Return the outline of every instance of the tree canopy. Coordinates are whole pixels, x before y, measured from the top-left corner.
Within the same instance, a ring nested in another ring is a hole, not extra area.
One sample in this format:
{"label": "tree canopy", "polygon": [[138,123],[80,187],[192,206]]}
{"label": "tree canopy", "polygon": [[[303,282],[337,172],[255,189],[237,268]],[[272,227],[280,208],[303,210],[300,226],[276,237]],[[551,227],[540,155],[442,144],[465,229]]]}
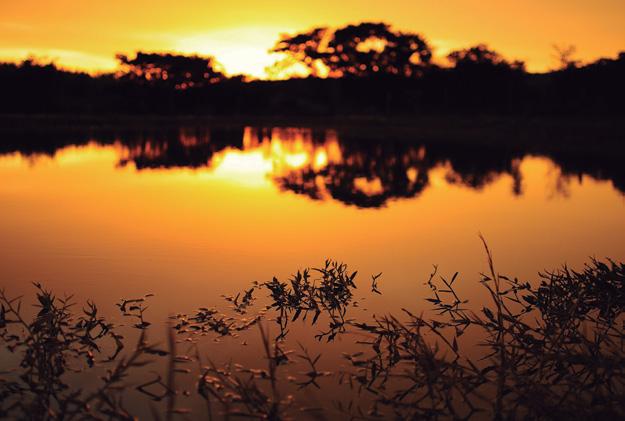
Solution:
{"label": "tree canopy", "polygon": [[430,62],[432,55],[431,49],[423,37],[417,34],[393,31],[388,24],[382,23],[363,22],[356,25],[349,25],[335,30],[325,27],[320,27],[294,35],[283,35],[271,51],[284,54],[307,67],[313,76],[319,76],[325,73],[331,77],[340,77],[351,76],[364,77],[382,74],[410,77],[419,75]]}
{"label": "tree canopy", "polygon": [[127,55],[120,54],[116,56],[121,66],[121,77],[149,84],[158,84],[170,86],[179,89],[184,89],[204,86],[208,84],[225,80],[225,75],[217,69],[217,61],[212,57],[208,57],[177,55],[165,53],[153,53],[137,52],[135,57],[131,59]]}
{"label": "tree canopy", "polygon": [[499,53],[491,49],[486,44],[479,44],[466,49],[457,50],[450,53],[447,57],[449,61],[453,64],[455,68],[460,70],[465,69],[473,69],[484,70],[490,68],[495,68],[513,70],[524,70],[525,62],[519,61],[507,62]]}

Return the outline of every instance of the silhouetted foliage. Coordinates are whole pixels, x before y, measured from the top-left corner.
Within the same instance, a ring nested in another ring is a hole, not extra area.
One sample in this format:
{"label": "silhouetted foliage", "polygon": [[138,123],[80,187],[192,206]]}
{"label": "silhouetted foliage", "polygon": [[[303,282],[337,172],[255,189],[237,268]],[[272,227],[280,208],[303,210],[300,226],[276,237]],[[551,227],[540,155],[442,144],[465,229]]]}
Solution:
{"label": "silhouetted foliage", "polygon": [[432,50],[421,35],[393,30],[388,24],[365,22],[335,29],[320,27],[294,35],[283,35],[272,50],[286,57],[272,69],[273,76],[288,75],[290,66],[303,69],[313,77],[276,81],[248,80],[243,74],[226,78],[213,57],[186,56],[169,53],[152,53],[138,52],[134,58],[119,54],[121,69],[118,73],[93,76],[61,70],[53,64],[28,60],[21,64],[0,64],[0,88],[3,92],[0,113],[157,114],[275,115],[382,115],[387,116],[455,113],[474,114],[485,113],[515,115],[621,114],[625,109],[625,80],[621,77],[625,57],[622,53],[615,59],[605,58],[583,65],[573,60],[570,48],[560,51],[561,69],[542,74],[527,73],[521,61],[508,60],[482,44],[449,54],[452,67],[441,67],[431,63]]}
{"label": "silhouetted foliage", "polygon": [[[339,130],[286,129],[271,127],[244,128],[236,125],[198,125],[179,126],[178,122],[168,125],[125,127],[121,125],[98,129],[76,126],[65,129],[45,126],[10,130],[0,128],[0,136],[6,140],[0,145],[0,155],[18,153],[33,159],[40,155],[54,155],[57,151],[70,145],[84,145],[91,141],[101,145],[119,145],[118,166],[131,166],[139,170],[181,168],[213,168],[215,155],[230,149],[266,151],[273,141],[280,141],[285,150],[298,142],[289,142],[289,134],[306,134],[308,140],[303,144],[313,155],[316,150],[335,154],[322,164],[311,160],[295,168],[285,166],[275,169],[271,179],[281,190],[306,196],[314,200],[333,200],[363,208],[373,208],[387,205],[390,201],[417,197],[431,185],[429,175],[431,170],[442,166],[446,181],[475,189],[481,189],[505,175],[512,177],[511,192],[516,195],[523,195],[523,175],[520,170],[521,159],[529,155],[546,156],[559,167],[561,186],[567,186],[571,181],[587,176],[600,180],[610,180],[616,189],[625,193],[625,173],[622,165],[625,149],[618,136],[595,140],[589,145],[588,138],[597,136],[593,128],[570,127],[571,134],[563,131],[561,125],[532,125],[528,120],[522,128],[500,124],[488,129],[479,121],[467,126],[458,125],[458,132],[442,131],[431,122],[412,128],[409,133],[393,138],[393,131],[401,128],[376,127],[383,131],[375,138],[376,126],[369,124],[358,129],[350,127]],[[514,144],[506,140],[512,135],[516,136]],[[424,130],[430,131],[431,137],[423,137]],[[469,137],[478,124],[479,130]],[[441,124],[450,124],[448,118]]]}
{"label": "silhouetted foliage", "polygon": [[573,59],[573,57],[577,49],[574,45],[564,46],[554,45],[553,47],[555,51],[555,57],[559,64],[559,69],[562,70],[579,67],[581,63],[577,60]]}
{"label": "silhouetted foliage", "polygon": [[291,36],[287,35],[283,35],[278,43],[273,48],[271,52],[284,53],[295,60],[289,63],[291,64],[299,62],[304,64],[310,71],[313,76],[319,76],[321,72],[319,65],[324,55],[322,54],[324,38],[330,29],[323,27],[319,27],[306,32],[301,33]]}
{"label": "silhouetted foliage", "polygon": [[503,58],[500,54],[495,51],[490,49],[484,44],[479,45],[466,49],[453,51],[447,55],[449,61],[453,64],[456,69],[465,70],[471,69],[476,72],[483,71],[495,68],[510,70],[524,71],[524,63],[520,61],[515,61],[510,63]]}
{"label": "silhouetted foliage", "polygon": [[212,57],[189,56],[168,54],[137,52],[134,59],[122,54],[116,55],[122,68],[120,78],[148,84],[156,84],[169,86],[178,89],[183,89],[204,87],[211,83],[222,81],[226,77],[216,69],[216,60]]}
{"label": "silhouetted foliage", "polygon": [[509,62],[496,51],[490,49],[485,45],[481,44],[467,49],[453,51],[448,55],[448,59],[453,66],[451,70],[447,71],[446,82],[442,83],[444,90],[456,100],[456,106],[461,109],[478,109],[491,111],[500,110],[510,111],[517,108],[524,95],[527,84],[527,76],[524,69],[524,63],[517,61]]}
{"label": "silhouetted foliage", "polygon": [[388,24],[364,22],[356,25],[349,25],[338,29],[318,28],[291,36],[284,36],[271,51],[287,54],[308,67],[312,74],[317,76],[325,72],[331,77],[357,76],[361,77],[385,74],[406,77],[421,76],[423,67],[429,64],[432,54],[429,46],[420,35],[393,31]]}
{"label": "silhouetted foliage", "polygon": [[276,182],[281,189],[305,195],[316,200],[323,200],[329,197],[347,204],[370,208],[384,206],[389,200],[416,197],[429,185],[428,171],[441,161],[432,161],[426,156],[425,147],[419,145],[389,142],[368,142],[364,138],[362,142],[349,142],[341,145],[344,159],[339,162],[332,162],[321,168],[315,168],[314,163],[288,172],[277,177]]}
{"label": "silhouetted foliage", "polygon": [[[104,419],[135,420],[146,405],[154,419],[229,419],[233,417],[272,420],[299,418],[403,419],[622,419],[625,414],[625,333],[623,326],[625,311],[625,264],[593,259],[578,272],[567,267],[540,274],[538,282],[525,282],[498,273],[492,255],[484,240],[488,270],[478,278],[488,300],[482,305],[471,303],[458,292],[459,274],[438,277],[436,266],[425,283],[429,311],[416,314],[408,309],[391,309],[384,315],[356,312],[357,275],[344,264],[328,259],[314,280],[308,268],[292,276],[289,282],[272,281],[254,284],[247,292],[228,298],[236,314],[212,325],[217,310],[198,309],[194,318],[172,316],[181,323],[167,327],[167,349],[147,344],[146,335],[153,325],[144,318],[150,293],[140,298],[122,300],[118,305],[121,315],[134,321],[131,326],[113,325],[101,316],[95,303],[88,302],[82,312],[74,309],[69,298],[60,299],[36,283],[36,314],[26,315],[20,298],[12,298],[0,289],[0,339],[10,356],[0,379],[0,416],[13,419],[80,420]],[[321,352],[314,356],[300,341],[298,355],[288,348],[293,337],[285,327],[299,319],[302,336],[312,340],[310,330],[321,313],[330,323],[330,331],[316,335],[317,339],[349,341],[361,351],[342,353],[346,364],[331,371],[321,370]],[[234,362],[231,355],[207,352],[201,339],[233,338],[254,326],[261,332],[252,366]],[[244,313],[254,310],[254,291],[266,292],[265,305],[249,322]],[[137,345],[127,350],[128,340],[117,331],[139,332]],[[311,407],[309,387],[320,389],[318,407]],[[383,294],[378,285],[381,274],[372,276],[372,293]],[[279,325],[281,334],[273,338],[268,328],[272,322]],[[290,372],[289,365],[305,371]],[[240,327],[223,331],[223,325]]]}

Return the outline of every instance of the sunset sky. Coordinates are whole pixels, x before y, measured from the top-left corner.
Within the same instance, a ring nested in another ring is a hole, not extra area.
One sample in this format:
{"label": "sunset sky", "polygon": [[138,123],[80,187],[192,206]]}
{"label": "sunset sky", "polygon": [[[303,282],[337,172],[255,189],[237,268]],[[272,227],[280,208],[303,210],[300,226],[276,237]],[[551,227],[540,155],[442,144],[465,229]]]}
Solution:
{"label": "sunset sky", "polygon": [[442,57],[450,50],[485,42],[508,58],[525,60],[531,71],[543,71],[555,66],[553,45],[575,45],[578,49],[575,58],[587,61],[603,56],[614,56],[625,47],[625,0],[535,0],[513,1],[489,0],[451,0],[443,2],[412,0],[361,1],[354,0],[303,2],[276,0],[189,1],[163,2],[148,0],[98,2],[87,0],[0,0],[0,60],[16,61],[31,55],[55,60],[60,66],[94,72],[115,69],[115,53],[132,53],[138,50],[153,51],[173,51],[214,55],[230,74],[243,73],[264,77],[264,68],[277,60],[267,53],[281,33],[305,30],[315,26],[336,26],[363,21],[383,21],[391,24],[397,29],[422,33],[434,48],[437,56]]}

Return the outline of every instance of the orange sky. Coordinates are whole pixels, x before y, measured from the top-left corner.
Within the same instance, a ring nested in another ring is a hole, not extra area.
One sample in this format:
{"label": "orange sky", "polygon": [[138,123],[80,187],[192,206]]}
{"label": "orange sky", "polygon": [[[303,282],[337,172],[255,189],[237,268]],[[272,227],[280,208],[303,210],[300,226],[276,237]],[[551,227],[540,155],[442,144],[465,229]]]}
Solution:
{"label": "orange sky", "polygon": [[108,70],[115,68],[114,54],[118,52],[131,53],[139,49],[154,51],[174,51],[215,55],[229,73],[245,73],[260,77],[264,76],[264,68],[277,59],[266,53],[281,32],[301,31],[317,25],[335,26],[367,20],[389,22],[396,28],[424,34],[439,56],[453,49],[484,42],[510,58],[525,60],[530,70],[541,71],[555,66],[552,44],[576,45],[578,59],[591,60],[601,56],[615,56],[618,51],[625,50],[625,0],[450,0],[443,2],[412,0],[359,1],[350,0],[305,2],[277,0],[234,0],[222,2],[192,0],[166,1],[145,0],[96,2],[91,0],[0,0],[0,59],[17,60],[32,54],[49,58],[66,67],[91,71]]}

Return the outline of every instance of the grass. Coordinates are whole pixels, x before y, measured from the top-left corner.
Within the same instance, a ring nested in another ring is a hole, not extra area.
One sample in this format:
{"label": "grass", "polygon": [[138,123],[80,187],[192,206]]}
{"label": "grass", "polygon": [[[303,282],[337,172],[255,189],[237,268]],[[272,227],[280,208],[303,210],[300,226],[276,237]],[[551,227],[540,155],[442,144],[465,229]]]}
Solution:
{"label": "grass", "polygon": [[[105,419],[132,420],[147,406],[153,419],[297,419],[305,415],[317,419],[564,419],[616,419],[625,417],[625,263],[592,260],[579,272],[565,267],[541,274],[537,285],[501,275],[496,269],[491,252],[484,241],[488,268],[478,281],[488,295],[490,303],[479,309],[459,296],[455,288],[460,279],[457,273],[450,277],[439,276],[436,267],[426,283],[430,291],[429,311],[417,314],[405,308],[363,320],[353,317],[358,275],[343,264],[327,260],[322,267],[298,272],[288,280],[256,283],[242,293],[225,297],[232,307],[232,315],[221,314],[217,309],[201,308],[189,315],[176,314],[168,324],[165,347],[148,343],[147,335],[155,326],[145,319],[150,296],[120,301],[116,307],[131,323],[125,327],[135,332],[136,342],[126,339],[119,329],[101,316],[96,305],[89,302],[78,311],[69,297],[60,298],[36,283],[37,311],[29,320],[23,314],[21,300],[1,292],[0,335],[9,352],[16,356],[18,363],[2,374],[0,385],[0,416],[21,419]],[[214,361],[202,348],[204,338],[234,337],[257,328],[260,338],[258,368]],[[297,342],[297,351],[291,350],[291,325],[298,319],[307,326],[311,341],[353,340],[361,350],[343,355],[345,365],[333,371],[322,370],[322,355]],[[309,387],[320,391],[325,401],[313,408],[307,400]],[[378,275],[371,277],[370,294],[381,294]],[[268,333],[271,325],[278,327],[277,336]],[[186,353],[178,353],[182,344],[188,348]],[[325,389],[342,391],[323,395]]]}

